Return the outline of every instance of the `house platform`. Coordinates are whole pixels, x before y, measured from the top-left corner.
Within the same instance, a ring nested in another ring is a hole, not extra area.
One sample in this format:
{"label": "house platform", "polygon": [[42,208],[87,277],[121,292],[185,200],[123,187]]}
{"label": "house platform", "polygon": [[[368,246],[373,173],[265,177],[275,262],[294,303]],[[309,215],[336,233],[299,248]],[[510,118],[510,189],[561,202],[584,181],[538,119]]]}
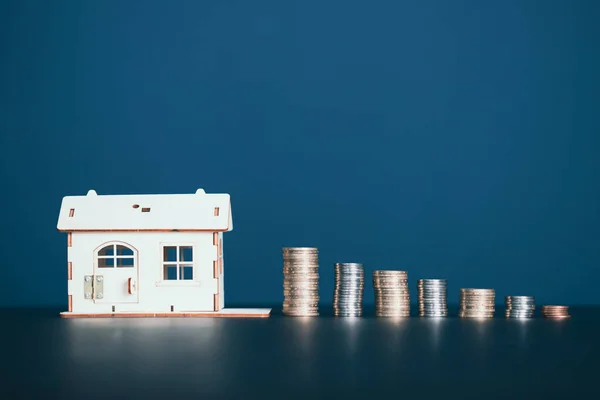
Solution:
{"label": "house platform", "polygon": [[159,313],[137,312],[124,312],[102,313],[97,314],[91,313],[85,313],[63,312],[59,315],[64,318],[120,318],[179,318],[183,317],[194,318],[265,318],[270,317],[271,309],[267,308],[263,309],[257,309],[225,308],[220,311],[212,312],[169,312]]}

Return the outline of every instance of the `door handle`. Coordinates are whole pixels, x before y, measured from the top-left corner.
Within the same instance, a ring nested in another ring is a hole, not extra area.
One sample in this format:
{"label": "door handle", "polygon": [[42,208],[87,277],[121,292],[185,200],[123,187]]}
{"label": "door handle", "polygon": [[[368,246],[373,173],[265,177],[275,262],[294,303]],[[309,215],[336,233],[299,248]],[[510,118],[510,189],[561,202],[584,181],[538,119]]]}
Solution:
{"label": "door handle", "polygon": [[136,294],[137,289],[137,285],[135,280],[133,278],[129,278],[128,281],[128,292],[133,295]]}

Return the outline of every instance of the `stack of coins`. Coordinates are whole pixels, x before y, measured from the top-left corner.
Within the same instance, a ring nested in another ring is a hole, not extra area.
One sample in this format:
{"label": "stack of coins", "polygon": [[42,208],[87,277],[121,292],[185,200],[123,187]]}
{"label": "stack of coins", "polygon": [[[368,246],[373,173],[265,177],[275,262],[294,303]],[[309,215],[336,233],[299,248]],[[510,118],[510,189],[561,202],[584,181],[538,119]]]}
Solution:
{"label": "stack of coins", "polygon": [[495,308],[495,289],[460,289],[460,307],[459,316],[465,318],[491,318],[494,316]]}
{"label": "stack of coins", "polygon": [[333,299],[334,316],[347,317],[360,317],[362,314],[362,305],[364,290],[364,268],[362,264],[358,263],[337,263],[334,265],[335,279],[335,285]]}
{"label": "stack of coins", "polygon": [[407,279],[407,271],[383,270],[377,270],[372,273],[375,298],[375,314],[379,317],[406,317],[410,316],[410,297]]}
{"label": "stack of coins", "polygon": [[532,318],[534,314],[535,308],[535,300],[533,296],[505,296],[505,303],[506,307],[505,314],[506,318]]}
{"label": "stack of coins", "polygon": [[319,279],[318,248],[283,248],[283,255],[284,265],[283,269],[284,279],[283,283],[284,293],[283,311],[284,315],[293,316],[319,316],[318,312],[319,294],[318,289]]}
{"label": "stack of coins", "polygon": [[556,319],[563,319],[570,318],[569,310],[568,306],[545,305],[541,307],[542,314],[545,318]]}
{"label": "stack of coins", "polygon": [[446,279],[420,279],[417,283],[418,295],[419,315],[422,317],[445,317],[448,315],[447,300],[447,296]]}

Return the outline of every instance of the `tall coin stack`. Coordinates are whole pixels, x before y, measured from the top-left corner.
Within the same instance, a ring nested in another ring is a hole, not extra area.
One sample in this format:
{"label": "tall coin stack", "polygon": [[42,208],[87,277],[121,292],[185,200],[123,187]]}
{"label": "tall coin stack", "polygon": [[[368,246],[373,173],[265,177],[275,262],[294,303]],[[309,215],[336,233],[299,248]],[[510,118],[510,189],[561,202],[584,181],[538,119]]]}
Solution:
{"label": "tall coin stack", "polygon": [[417,283],[418,295],[419,315],[422,317],[446,317],[448,314],[447,299],[447,294],[446,279],[420,279]]}
{"label": "tall coin stack", "polygon": [[372,272],[373,284],[375,299],[375,314],[379,317],[406,317],[410,316],[410,297],[407,279],[407,271],[383,270],[377,270]]}
{"label": "tall coin stack", "polygon": [[460,289],[460,307],[459,316],[463,318],[491,318],[494,316],[495,308],[495,289]]}
{"label": "tall coin stack", "polygon": [[533,296],[505,296],[505,301],[506,309],[505,314],[506,318],[532,318],[534,314],[535,308],[535,301]]}
{"label": "tall coin stack", "polygon": [[334,265],[335,279],[335,286],[333,300],[334,315],[342,317],[360,317],[362,314],[362,305],[364,290],[364,268],[362,264],[358,263],[337,263]]}
{"label": "tall coin stack", "polygon": [[284,278],[283,285],[284,291],[283,314],[290,316],[318,316],[319,291],[318,293],[319,277],[318,248],[283,248],[283,255],[284,265],[283,270]]}
{"label": "tall coin stack", "polygon": [[570,318],[569,310],[569,306],[562,306],[546,305],[541,307],[542,314],[545,318],[556,319],[563,319]]}

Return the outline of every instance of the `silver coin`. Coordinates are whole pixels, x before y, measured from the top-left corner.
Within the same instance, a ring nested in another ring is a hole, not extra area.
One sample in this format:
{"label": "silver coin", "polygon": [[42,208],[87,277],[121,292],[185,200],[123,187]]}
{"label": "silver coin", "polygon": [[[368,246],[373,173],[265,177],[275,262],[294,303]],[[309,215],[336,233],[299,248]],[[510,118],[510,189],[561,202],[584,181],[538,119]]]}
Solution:
{"label": "silver coin", "polygon": [[509,308],[515,308],[515,309],[519,308],[523,309],[528,308],[535,308],[535,304],[531,303],[532,304],[520,304],[506,303],[506,307]]}
{"label": "silver coin", "polygon": [[510,305],[520,306],[522,305],[524,306],[529,305],[533,305],[536,303],[533,301],[528,302],[520,301],[516,301],[518,302],[512,301],[505,301],[505,304]]}
{"label": "silver coin", "polygon": [[356,289],[345,288],[343,289],[334,289],[334,295],[355,296],[363,296],[364,292],[364,288]]}
{"label": "silver coin", "polygon": [[361,289],[365,287],[364,282],[351,283],[349,282],[336,282],[334,285],[335,288],[361,288]]}
{"label": "silver coin", "polygon": [[364,275],[364,268],[362,264],[358,263],[336,263],[334,266],[334,282],[335,280],[333,299],[333,310],[334,316],[344,316],[351,317],[362,316],[362,303],[364,295],[364,288],[365,284]]}
{"label": "silver coin", "polygon": [[520,302],[535,302],[535,298],[532,296],[505,296],[505,301]]}

